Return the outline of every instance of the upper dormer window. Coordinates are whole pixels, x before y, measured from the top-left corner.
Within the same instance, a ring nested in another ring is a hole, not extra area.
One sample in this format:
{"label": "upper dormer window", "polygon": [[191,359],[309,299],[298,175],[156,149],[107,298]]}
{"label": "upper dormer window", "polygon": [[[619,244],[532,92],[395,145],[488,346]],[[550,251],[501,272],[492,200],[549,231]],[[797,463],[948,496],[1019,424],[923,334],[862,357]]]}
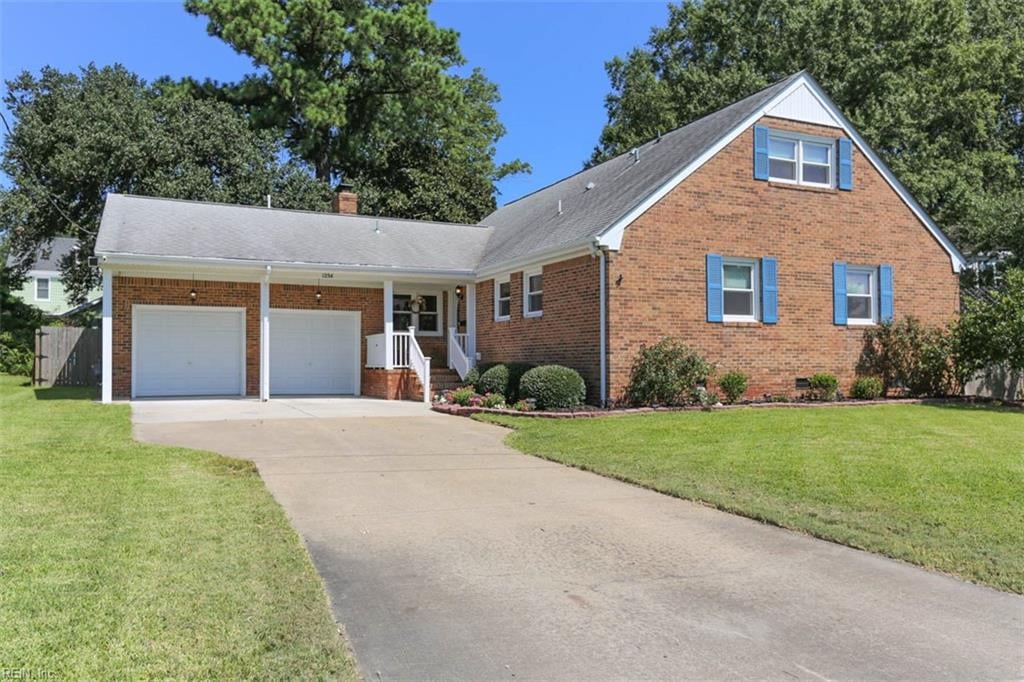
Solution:
{"label": "upper dormer window", "polygon": [[833,187],[833,145],[829,142],[779,135],[773,131],[769,137],[768,157],[769,163],[769,180],[823,187]]}

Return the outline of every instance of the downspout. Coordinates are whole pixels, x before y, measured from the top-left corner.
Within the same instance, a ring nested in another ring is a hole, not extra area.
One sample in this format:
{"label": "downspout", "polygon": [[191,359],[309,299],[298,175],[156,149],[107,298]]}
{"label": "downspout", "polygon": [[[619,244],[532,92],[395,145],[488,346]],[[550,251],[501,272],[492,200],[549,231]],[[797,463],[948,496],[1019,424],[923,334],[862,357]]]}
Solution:
{"label": "downspout", "polygon": [[599,338],[600,374],[600,402],[602,407],[608,406],[607,355],[607,274],[606,253],[604,249],[598,248],[600,278],[599,285]]}

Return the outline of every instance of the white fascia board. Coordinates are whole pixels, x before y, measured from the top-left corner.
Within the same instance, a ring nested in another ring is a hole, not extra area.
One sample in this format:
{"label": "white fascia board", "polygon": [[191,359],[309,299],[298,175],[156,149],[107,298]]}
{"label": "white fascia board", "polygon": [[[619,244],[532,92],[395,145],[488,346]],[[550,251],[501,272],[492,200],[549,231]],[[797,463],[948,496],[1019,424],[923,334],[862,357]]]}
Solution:
{"label": "white fascia board", "polygon": [[563,246],[538,252],[530,255],[506,261],[478,270],[475,276],[475,281],[480,282],[492,278],[496,275],[518,271],[530,268],[534,268],[580,256],[593,254],[594,241],[591,237],[583,241],[567,247]]}
{"label": "white fascia board", "polygon": [[850,137],[864,155],[882,175],[898,195],[949,254],[954,272],[959,272],[967,265],[964,257],[893,174],[856,131],[852,125],[814,81],[804,74],[736,126],[696,159],[685,167],[618,220],[599,234],[597,240],[600,245],[614,251],[620,250],[625,229],[683,181],[764,116],[768,115],[770,110],[800,87],[806,87],[825,109],[836,118],[844,132]]}
{"label": "white fascia board", "polygon": [[324,272],[375,275],[376,280],[385,275],[391,278],[428,278],[434,280],[462,281],[473,276],[472,270],[444,270],[425,268],[403,268],[387,266],[265,261],[201,257],[166,256],[143,255],[112,252],[97,252],[101,265],[174,267],[179,268],[209,268],[244,272],[248,271],[263,274],[268,264],[276,274],[290,271],[299,272]]}

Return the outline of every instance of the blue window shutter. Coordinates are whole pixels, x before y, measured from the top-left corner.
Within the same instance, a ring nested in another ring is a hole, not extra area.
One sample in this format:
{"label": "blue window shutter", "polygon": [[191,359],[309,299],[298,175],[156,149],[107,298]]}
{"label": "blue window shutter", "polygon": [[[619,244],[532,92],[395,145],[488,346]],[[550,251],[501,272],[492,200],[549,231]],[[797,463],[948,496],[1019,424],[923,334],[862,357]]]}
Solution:
{"label": "blue window shutter", "polygon": [[723,322],[723,267],[722,256],[717,254],[707,254],[706,258],[707,270],[707,322]]}
{"label": "blue window shutter", "polygon": [[881,265],[879,269],[880,295],[880,304],[879,313],[882,322],[889,322],[893,321],[894,309],[893,274],[893,269],[891,265]]}
{"label": "blue window shutter", "polygon": [[768,180],[769,174],[769,130],[766,126],[754,125],[754,180]]}
{"label": "blue window shutter", "polygon": [[833,262],[833,269],[834,318],[834,324],[839,325],[847,325],[847,300],[846,277],[846,263],[842,262]]}
{"label": "blue window shutter", "polygon": [[777,262],[775,258],[765,256],[761,261],[761,282],[762,304],[762,322],[766,324],[776,324],[778,320],[778,305]]}
{"label": "blue window shutter", "polygon": [[853,184],[852,151],[852,143],[850,139],[844,138],[838,139],[838,189],[847,191],[852,190]]}

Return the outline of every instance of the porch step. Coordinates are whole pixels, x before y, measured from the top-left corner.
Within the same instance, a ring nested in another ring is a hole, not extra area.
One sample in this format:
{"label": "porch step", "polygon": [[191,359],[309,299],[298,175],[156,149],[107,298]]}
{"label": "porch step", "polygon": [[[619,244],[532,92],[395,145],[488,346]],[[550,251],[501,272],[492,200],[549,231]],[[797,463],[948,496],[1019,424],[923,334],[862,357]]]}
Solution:
{"label": "porch step", "polygon": [[456,389],[463,384],[457,373],[453,370],[443,367],[431,367],[431,391],[437,392]]}

